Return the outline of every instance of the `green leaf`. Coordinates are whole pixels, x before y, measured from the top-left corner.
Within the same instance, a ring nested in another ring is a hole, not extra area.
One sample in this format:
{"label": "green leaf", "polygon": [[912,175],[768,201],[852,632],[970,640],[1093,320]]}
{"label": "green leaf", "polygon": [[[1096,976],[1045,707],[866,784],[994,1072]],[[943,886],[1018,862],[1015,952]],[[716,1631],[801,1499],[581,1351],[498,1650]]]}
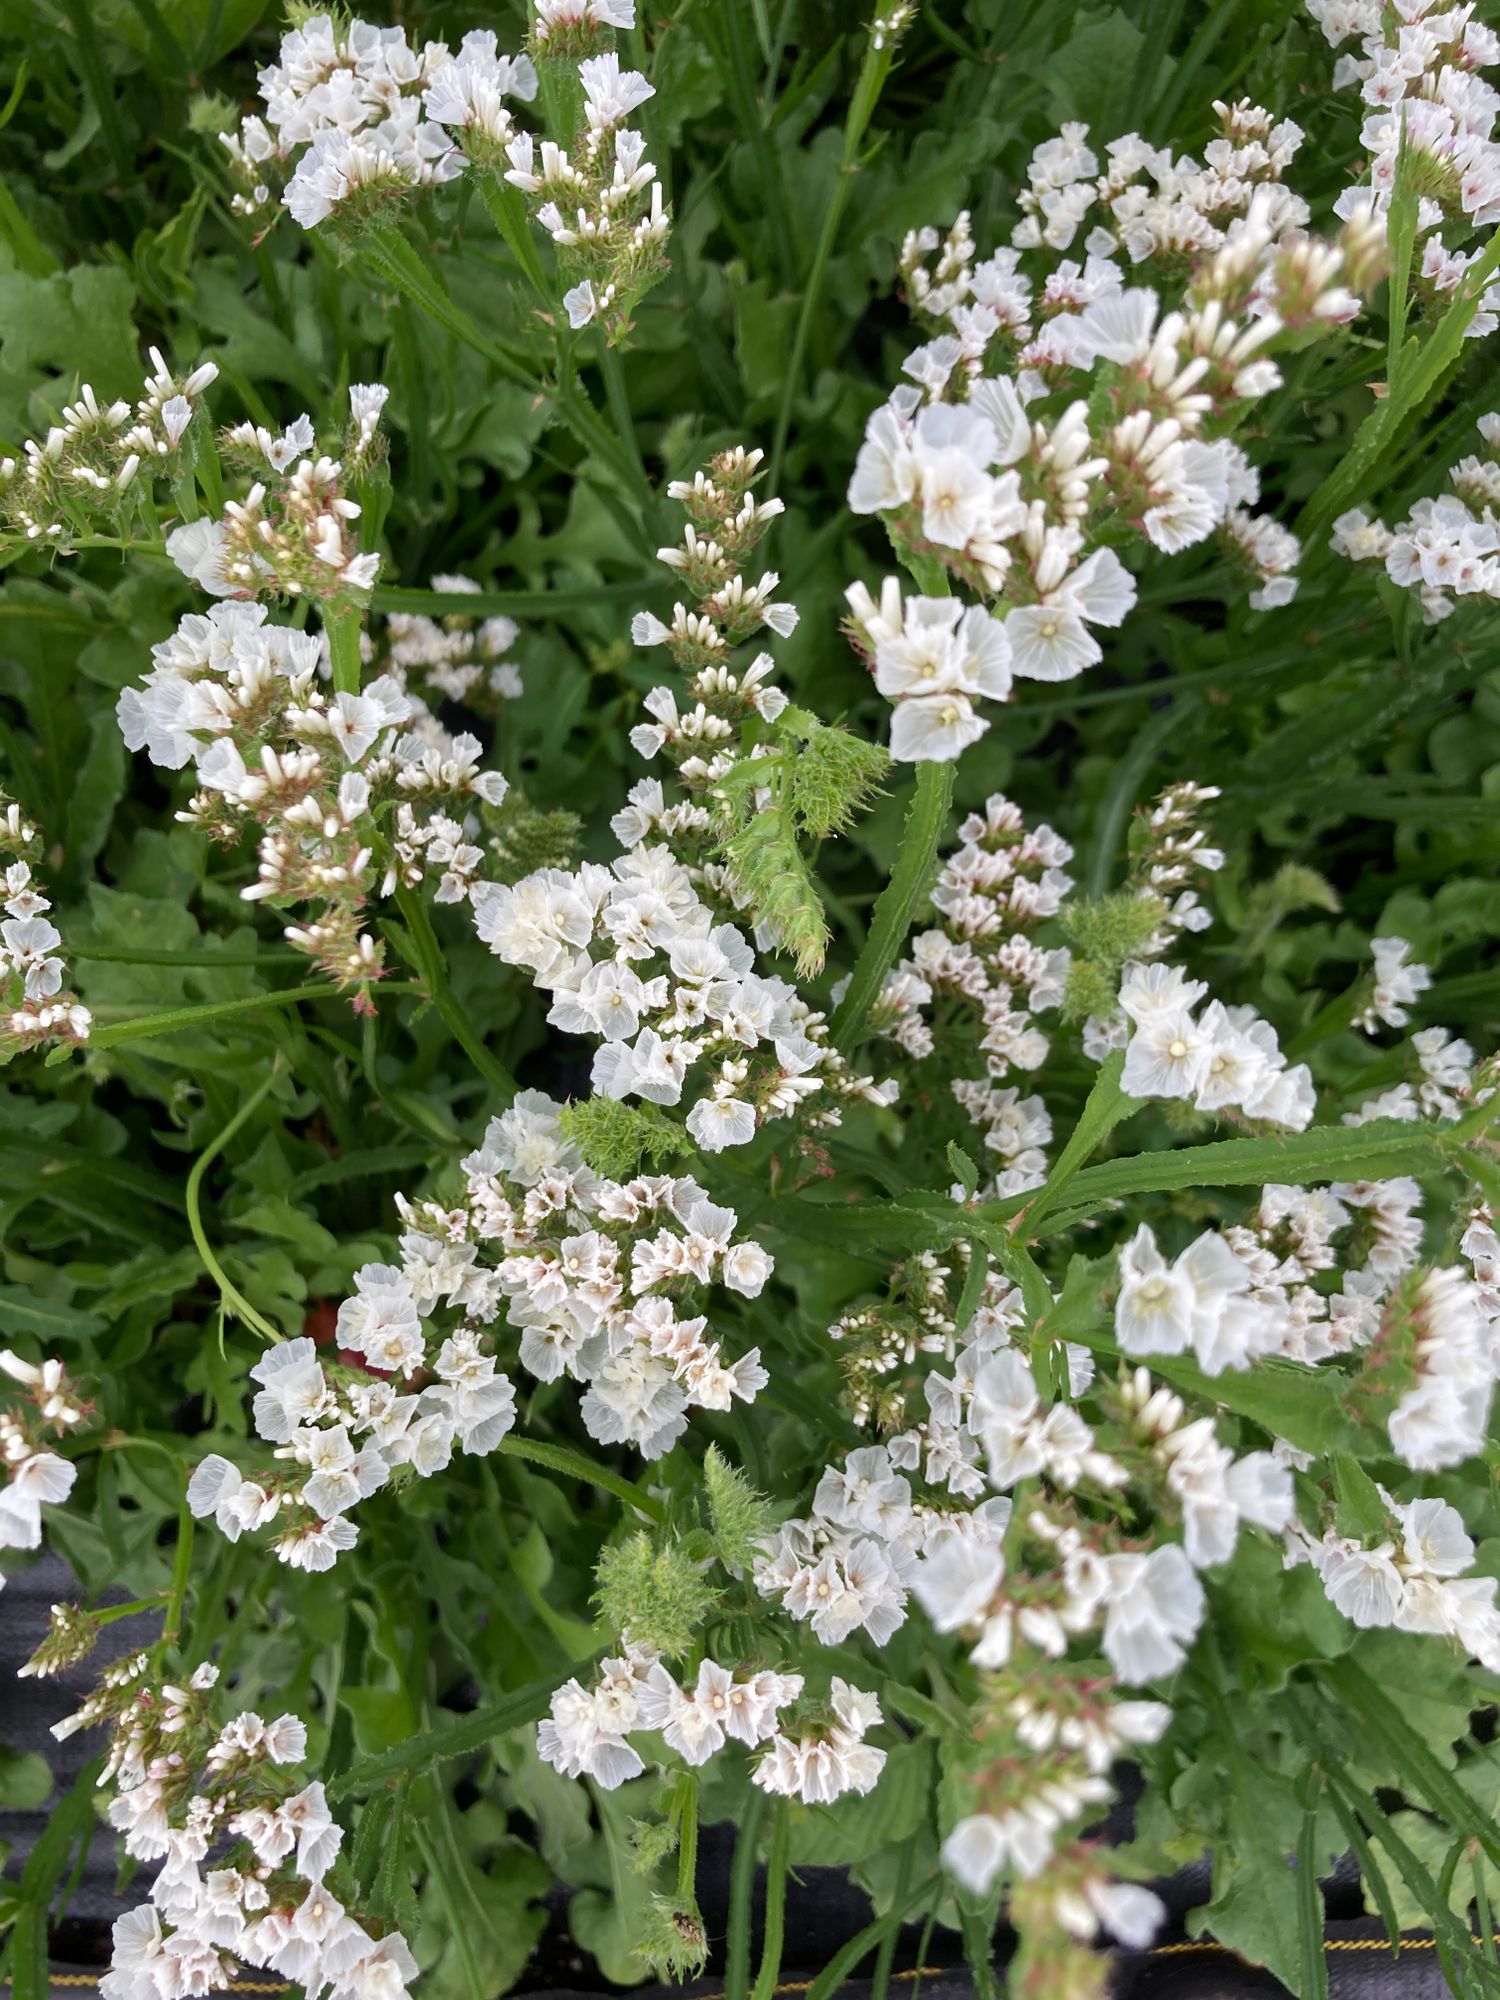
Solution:
{"label": "green leaf", "polygon": [[915,916],[931,886],[940,840],[945,831],[953,796],[954,773],[952,764],[920,763],[917,770],[895,867],[877,902],[871,928],[845,992],[830,1022],[830,1039],[845,1053],[858,1045],[865,1018],[904,945]]}
{"label": "green leaf", "polygon": [[[1073,1181],[1067,1212],[1069,1217],[1130,1195],[1210,1187],[1280,1183],[1306,1185],[1338,1180],[1393,1178],[1439,1164],[1445,1158],[1438,1132],[1390,1120],[1379,1120],[1363,1127],[1323,1126],[1285,1137],[1243,1138],[1149,1153],[1082,1169]],[[1026,1197],[1012,1197],[1009,1202],[982,1207],[980,1214],[1001,1221],[1023,1206]]]}
{"label": "green leaf", "polygon": [[1126,1094],[1121,1087],[1125,1051],[1118,1050],[1111,1053],[1098,1072],[1077,1123],[1044,1186],[1026,1210],[1028,1231],[1034,1234],[1039,1221],[1057,1204],[1059,1198],[1111,1130],[1140,1106],[1140,1101]]}
{"label": "green leaf", "polygon": [[41,1298],[24,1286],[0,1284],[0,1331],[7,1335],[29,1335],[48,1348],[58,1342],[79,1341],[96,1337],[105,1330],[106,1323],[102,1318],[56,1300]]}
{"label": "green leaf", "polygon": [[1352,1658],[1343,1658],[1320,1669],[1321,1677],[1368,1733],[1368,1740],[1379,1746],[1404,1785],[1409,1784],[1433,1811],[1437,1812],[1453,1830],[1476,1842],[1492,1862],[1500,1863],[1500,1830],[1407,1722],[1400,1709]]}
{"label": "green leaf", "polygon": [[446,1759],[470,1754],[504,1733],[538,1721],[548,1713],[551,1696],[559,1682],[554,1677],[534,1682],[473,1713],[412,1736],[384,1752],[362,1759],[328,1786],[332,1800],[371,1790],[405,1774],[424,1774]]}
{"label": "green leaf", "polygon": [[30,1811],[41,1807],[52,1793],[54,1782],[52,1772],[45,1759],[34,1752],[22,1752],[0,1745],[0,1805],[19,1811]]}
{"label": "green leaf", "polygon": [[1336,1524],[1339,1532],[1366,1541],[1382,1540],[1390,1534],[1390,1518],[1374,1481],[1348,1452],[1334,1453],[1331,1462],[1335,1492],[1338,1502]]}
{"label": "green leaf", "polygon": [[1298,1934],[1301,1977],[1297,1989],[1299,2000],[1326,2000],[1329,1984],[1327,1960],[1324,1947],[1324,1904],[1319,1882],[1319,1816],[1317,1804],[1321,1788],[1315,1773],[1310,1773],[1303,1786],[1304,1808],[1296,1853]]}

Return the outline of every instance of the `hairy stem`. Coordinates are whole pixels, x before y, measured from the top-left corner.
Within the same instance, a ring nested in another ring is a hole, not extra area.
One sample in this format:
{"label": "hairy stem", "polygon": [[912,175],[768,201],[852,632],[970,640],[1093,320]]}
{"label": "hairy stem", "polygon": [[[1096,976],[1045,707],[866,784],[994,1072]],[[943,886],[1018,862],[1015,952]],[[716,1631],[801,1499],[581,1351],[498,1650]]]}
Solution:
{"label": "hairy stem", "polygon": [[731,1873],[729,1911],[725,1965],[725,2000],[748,2000],[751,1909],[759,1849],[759,1838],[767,1804],[767,1794],[752,1785],[739,1818]]}
{"label": "hairy stem", "polygon": [[894,871],[875,906],[870,930],[844,995],[831,1020],[831,1035],[836,1046],[846,1054],[858,1044],[866,1017],[905,942],[914,917],[927,892],[952,803],[954,772],[953,763],[919,763]]}
{"label": "hairy stem", "polygon": [[776,1801],[768,1866],[761,1961],[751,2000],[772,2000],[779,1976],[784,1936],[785,1896],[790,1844],[788,1802],[783,1798]]}

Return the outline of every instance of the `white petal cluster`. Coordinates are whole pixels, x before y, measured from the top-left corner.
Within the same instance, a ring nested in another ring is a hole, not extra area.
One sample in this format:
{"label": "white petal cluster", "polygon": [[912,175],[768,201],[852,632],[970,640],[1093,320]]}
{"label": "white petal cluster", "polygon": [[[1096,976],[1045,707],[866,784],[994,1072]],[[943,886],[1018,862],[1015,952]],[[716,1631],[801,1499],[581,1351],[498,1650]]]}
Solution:
{"label": "white petal cluster", "polygon": [[[1342,249],[1306,235],[1307,206],[1280,181],[1302,137],[1298,127],[1244,101],[1214,106],[1222,129],[1200,162],[1128,134],[1110,144],[1103,166],[1079,124],[1037,149],[1012,246],[978,262],[966,214],[943,239],[931,228],[908,236],[900,260],[909,302],[935,335],[906,358],[906,383],[871,417],[848,494],[853,510],[883,516],[899,549],[943,568],[995,606],[1009,646],[902,645],[899,621],[879,621],[864,590],[851,594],[877,684],[897,701],[891,748],[898,759],[954,759],[989,726],[974,698],[1005,699],[1013,679],[1070,680],[1103,657],[1095,629],[1118,627],[1135,600],[1135,584],[1110,545],[1125,532],[1164,554],[1178,554],[1216,533],[1248,580],[1255,608],[1276,608],[1295,595],[1298,542],[1280,523],[1255,513],[1260,479],[1227,434],[1244,407],[1281,383],[1269,350],[1282,337],[1306,338],[1349,320],[1358,302],[1337,280],[1346,255],[1361,283],[1374,276],[1364,224]],[[1160,287],[1129,283],[1120,259],[1159,263]],[[1089,220],[1083,262],[1060,257]]]}
{"label": "white petal cluster", "polygon": [[1209,991],[1203,982],[1188,980],[1178,967],[1152,964],[1126,966],[1119,1004],[1131,1024],[1121,1085],[1132,1096],[1187,1099],[1204,1112],[1234,1109],[1295,1131],[1306,1129],[1316,1104],[1311,1075],[1306,1065],[1287,1066],[1273,1028],[1250,1007],[1227,1007],[1213,1000],[1197,1015],[1193,1010]]}
{"label": "white petal cluster", "polygon": [[769,1794],[798,1799],[805,1805],[828,1805],[847,1793],[866,1794],[875,1788],[888,1753],[864,1741],[868,1731],[883,1720],[877,1698],[834,1676],[830,1684],[831,1720],[772,1735],[768,1749],[751,1775],[754,1783]]}
{"label": "white petal cluster", "polygon": [[622,1656],[603,1660],[598,1680],[587,1690],[573,1678],[552,1695],[550,1718],[538,1726],[537,1747],[542,1758],[568,1777],[589,1776],[608,1790],[641,1773],[644,1761],[628,1737],[641,1732],[659,1732],[668,1748],[690,1766],[702,1766],[731,1740],[752,1748],[776,1737],[779,1711],[797,1700],[803,1690],[803,1676],[762,1669],[739,1675],[708,1657],[700,1662],[691,1688],[682,1687],[650,1647],[630,1644]]}
{"label": "white petal cluster", "polygon": [[1471,1574],[1476,1549],[1456,1508],[1438,1498],[1419,1498],[1402,1503],[1380,1488],[1380,1497],[1391,1520],[1392,1532],[1376,1540],[1341,1534],[1331,1527],[1318,1539],[1296,1524],[1287,1534],[1288,1566],[1307,1561],[1317,1571],[1329,1600],[1359,1628],[1385,1627],[1452,1638],[1493,1672],[1500,1661],[1500,1612],[1495,1607],[1496,1579]]}
{"label": "white petal cluster", "polygon": [[[1397,189],[1402,147],[1407,148],[1409,184],[1418,190],[1417,236],[1423,278],[1443,292],[1452,292],[1476,255],[1450,247],[1443,232],[1459,240],[1500,220],[1500,145],[1494,130],[1500,96],[1477,72],[1500,63],[1500,38],[1469,3],[1446,8],[1434,0],[1417,0],[1388,11],[1371,0],[1306,0],[1309,11],[1334,49],[1352,41],[1359,51],[1341,55],[1332,77],[1336,88],[1357,86],[1366,110],[1360,140],[1369,158],[1366,176],[1341,194],[1335,212],[1351,218],[1370,216],[1383,223]],[[1493,329],[1495,300],[1488,297],[1471,334]]]}
{"label": "white petal cluster", "polygon": [[60,1361],[49,1359],[33,1364],[9,1349],[0,1349],[0,1375],[21,1388],[21,1397],[8,1399],[0,1414],[0,1548],[36,1549],[41,1541],[41,1507],[66,1502],[76,1481],[77,1467],[50,1447],[76,1433],[89,1413]]}
{"label": "white petal cluster", "polygon": [[467,34],[456,54],[440,41],[413,49],[403,29],[315,14],[283,36],[278,61],[258,73],[264,115],[252,114],[223,139],[244,186],[234,205],[251,215],[265,208],[284,180],[283,204],[304,227],[313,227],[345,207],[362,216],[377,212],[383,199],[456,178],[466,166],[466,150],[492,158],[515,130],[503,98],[531,101],[538,83],[530,58],[500,56],[492,30]]}
{"label": "white petal cluster", "polygon": [[[1349,510],[1334,522],[1329,545],[1352,562],[1379,562],[1392,581],[1417,593],[1426,623],[1437,623],[1453,614],[1464,600],[1494,601],[1500,594],[1500,411],[1480,417],[1478,427],[1486,448],[1483,455],[1467,455],[1448,469],[1448,492],[1415,503],[1407,517],[1390,530],[1360,509]],[[1494,313],[1478,316],[1494,321]]]}
{"label": "white petal cluster", "polygon": [[167,536],[167,552],[182,573],[213,597],[279,595],[345,602],[362,599],[378,576],[380,556],[360,550],[356,525],[363,510],[344,490],[385,450],[378,423],[390,390],[378,384],[354,384],[349,391],[350,415],[336,456],[319,450],[310,418],[303,414],[279,434],[246,421],[219,434],[219,448],[229,469],[242,471],[249,483],[242,496],[228,500],[220,520],[205,516],[177,527]]}
{"label": "white petal cluster", "polygon": [[464,611],[463,599],[479,592],[482,586],[462,575],[444,574],[432,577],[430,589],[455,599],[452,611],[441,616],[392,612],[385,617],[382,667],[397,679],[410,698],[421,698],[434,707],[440,701],[453,702],[481,715],[493,715],[524,691],[520,671],[510,654],[520,631],[514,621],[503,615],[475,617]]}
{"label": "white petal cluster", "polygon": [[562,1131],[557,1103],[529,1090],[489,1124],[483,1144],[462,1162],[465,1196],[457,1207],[397,1198],[404,1223],[399,1265],[364,1265],[336,1319],[337,1362],[320,1360],[310,1338],[281,1344],[253,1368],[255,1429],[292,1468],[246,1476],[220,1456],[203,1461],[188,1490],[195,1513],[213,1515],[229,1538],[277,1519],[276,1554],[300,1568],[325,1569],[356,1537],[348,1512],[397,1473],[427,1477],[446,1468],[454,1451],[492,1452],[515,1422],[515,1393],[491,1352],[502,1319],[518,1334],[518,1361],[541,1382],[569,1376],[584,1387],[579,1410],[591,1437],[660,1458],[683,1435],[692,1408],[722,1412],[755,1396],[768,1378],[755,1348],[729,1361],[703,1314],[690,1311],[697,1292],[716,1282],[743,1297],[757,1297],[773,1270],[772,1258],[756,1243],[735,1240],[736,1217],[688,1177],[643,1177],[625,1184],[594,1177]]}
{"label": "white petal cluster", "polygon": [[53,1730],[59,1737],[104,1724],[113,1731],[100,1783],[115,1788],[107,1813],[131,1857],[159,1864],[147,1901],[115,1921],[111,1967],[98,1984],[104,2000],[179,2000],[227,1987],[245,1967],[272,1972],[330,2000],[403,2000],[417,1964],[399,1930],[373,1935],[327,1885],[343,1839],[318,1780],[292,1791],[287,1777],[307,1756],[306,1728],[292,1713],[269,1722],[246,1710],[217,1731],[208,1712],[218,1670],[205,1663],[181,1686],[156,1682],[146,1653],[112,1666],[79,1712]]}
{"label": "white petal cluster", "polygon": [[66,964],[60,954],[62,936],[46,914],[52,907],[33,874],[32,861],[42,851],[42,835],[17,804],[0,797],[0,948],[0,1056],[21,1049],[86,1042],[92,1025],[91,1011],[65,986]]}
{"label": "white petal cluster", "polygon": [[1404,1463],[1418,1471],[1439,1471],[1456,1465],[1484,1450],[1496,1377],[1500,1374],[1500,1333],[1486,1310],[1482,1290],[1459,1266],[1430,1269],[1419,1278],[1408,1304],[1415,1379],[1401,1395],[1387,1422],[1392,1449]]}
{"label": "white petal cluster", "polygon": [[1051,1138],[1051,1121],[1043,1100],[1003,1086],[1010,1077],[1035,1071],[1045,1060],[1051,1043],[1036,1018],[1061,1002],[1070,964],[1067,948],[1043,949],[1031,934],[1059,912],[1073,884],[1065,869],[1073,850],[1049,825],[1028,828],[1014,803],[997,792],[959,825],[960,848],[945,859],[930,899],[941,925],[915,934],[909,953],[887,976],[870,1016],[870,1027],[920,1059],[934,1050],[930,1012],[942,998],[956,999],[972,1016],[986,1077],[954,1079],[953,1094],[982,1132],[987,1151],[997,1156],[996,1173],[984,1192],[995,1199],[1040,1184],[1046,1173],[1045,1147]]}
{"label": "white petal cluster", "polygon": [[565,1031],[602,1037],[593,1065],[593,1088],[608,1097],[677,1107],[696,1080],[707,1087],[687,1115],[687,1129],[701,1148],[712,1152],[747,1143],[761,1123],[793,1115],[812,1097],[823,1123],[838,1123],[838,1096],[886,1101],[869,1080],[853,1076],[829,1045],[823,1024],[786,980],[756,972],[753,948],[734,925],[717,921],[686,868],[663,846],[642,843],[607,867],[587,862],[576,872],[547,868],[511,886],[481,884],[474,897],[478,933],[503,962],[528,968],[539,988],[554,995],[547,1019]]}
{"label": "white petal cluster", "polygon": [[604,45],[615,28],[634,26],[634,0],[547,0],[536,9],[532,40],[539,61],[571,64],[582,89],[583,123],[568,145],[564,133],[540,140],[517,122],[510,105],[535,100],[540,80],[530,54],[502,55],[493,29],[472,30],[454,51],[440,41],[413,47],[403,29],[316,15],[284,36],[278,62],[259,72],[264,113],[250,116],[225,141],[244,186],[234,205],[249,215],[266,208],[283,181],[282,203],[302,226],[367,221],[416,190],[454,180],[471,167],[497,172],[523,192],[574,281],[562,300],[574,328],[599,320],[613,340],[628,331],[633,304],[665,269],[669,218],[643,136],[626,122],[654,90]]}
{"label": "white petal cluster", "polygon": [[[507,789],[500,773],[481,769],[478,737],[448,734],[389,673],[373,678],[356,694],[327,690],[324,636],[268,622],[264,606],[232,601],[183,618],[173,636],[152,648],[153,668],[143,686],[122,691],[116,711],[126,745],[173,771],[192,762],[200,787],[179,817],[229,845],[258,830],[258,877],[241,894],[279,907],[314,906],[286,928],[285,937],[342,985],[361,985],[381,975],[383,952],[364,920],[367,899],[436,874],[438,901],[459,901],[472,892],[485,856],[474,842],[480,805],[499,805]],[[390,860],[378,868],[375,855],[388,846]]]}
{"label": "white petal cluster", "polygon": [[[455,1449],[473,1453],[491,1452],[515,1422],[515,1391],[473,1334],[456,1333],[429,1356],[412,1295],[398,1270],[368,1265],[358,1276],[359,1290],[341,1311],[340,1338],[350,1356],[363,1356],[382,1371],[380,1377],[346,1369],[330,1378],[310,1337],[280,1344],[251,1369],[256,1432],[275,1447],[278,1464],[249,1479],[229,1459],[214,1453],[200,1463],[188,1484],[188,1507],[200,1518],[211,1516],[230,1541],[275,1521],[274,1553],[292,1568],[325,1571],[358,1537],[348,1512],[387,1483],[399,1467],[426,1477],[446,1467]],[[404,1393],[398,1383],[421,1370],[433,1376],[427,1386]]]}

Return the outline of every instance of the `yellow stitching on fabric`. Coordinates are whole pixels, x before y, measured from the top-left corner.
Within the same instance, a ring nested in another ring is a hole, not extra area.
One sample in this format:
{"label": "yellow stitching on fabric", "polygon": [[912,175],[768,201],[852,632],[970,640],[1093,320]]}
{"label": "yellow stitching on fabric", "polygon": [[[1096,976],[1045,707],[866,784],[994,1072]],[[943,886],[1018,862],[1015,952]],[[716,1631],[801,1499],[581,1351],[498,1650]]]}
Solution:
{"label": "yellow stitching on fabric", "polygon": [[[1239,1954],[1213,1940],[1179,1942],[1154,1948],[1144,1955],[1152,1957],[1204,1953],[1239,1958]],[[1324,1940],[1323,1952],[1382,1951],[1395,1955],[1396,1949],[1385,1936],[1365,1939]],[[216,1990],[229,1993],[284,1994],[293,1990],[288,1983],[233,1981]],[[964,1972],[964,1967],[925,1966],[892,1973],[892,1981],[910,1981]],[[49,1984],[55,1987],[96,1987],[99,1983],[99,1975],[50,1973]],[[810,1992],[816,1981],[783,1982],[772,1990],[776,1996]],[[1401,1937],[1399,1950],[1414,1951],[1435,1949],[1435,1938]],[[728,2000],[723,1992],[695,1996],[693,2000]],[[1485,1940],[1471,1933],[1471,1943],[1479,1947]],[[1500,1931],[1492,1941],[1500,1946]]]}

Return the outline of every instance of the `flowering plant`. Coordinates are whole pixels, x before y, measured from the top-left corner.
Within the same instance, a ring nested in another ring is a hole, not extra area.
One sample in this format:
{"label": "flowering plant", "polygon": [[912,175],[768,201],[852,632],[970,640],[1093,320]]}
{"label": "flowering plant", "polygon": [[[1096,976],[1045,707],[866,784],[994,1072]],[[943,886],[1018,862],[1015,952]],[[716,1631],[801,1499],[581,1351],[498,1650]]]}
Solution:
{"label": "flowering plant", "polygon": [[[5,1968],[19,2000],[46,1993],[48,1949],[101,1816],[134,1868],[99,1982],[109,2000],[183,2000],[249,1971],[331,1998],[482,2000],[586,1956],[602,1986],[716,1973],[735,2000],[767,2000],[793,1966],[823,2000],[858,1966],[963,1957],[978,1988],[1052,1998],[1103,1994],[1112,1951],[1209,1938],[1320,2000],[1339,1858],[1354,1856],[1360,1912],[1431,1936],[1455,1992],[1496,1990],[1500,1279],[1497,841],[1500,429],[1483,357],[1500,317],[1500,41],[1473,4],[1316,0],[1251,19],[1226,8],[767,8],[737,0],[649,19],[629,0],[528,0],[483,26],[456,0],[373,21],[311,6],[78,8],[29,15],[0,122],[0,431],[0,868],[2,1626],[53,1725],[52,1822],[0,1900]],[[842,1868],[869,1908],[825,1963],[798,1933],[797,1870]],[[44,1621],[23,1594],[44,1539],[70,1581]],[[0,1759],[0,1803],[36,1787],[32,1759]]]}

